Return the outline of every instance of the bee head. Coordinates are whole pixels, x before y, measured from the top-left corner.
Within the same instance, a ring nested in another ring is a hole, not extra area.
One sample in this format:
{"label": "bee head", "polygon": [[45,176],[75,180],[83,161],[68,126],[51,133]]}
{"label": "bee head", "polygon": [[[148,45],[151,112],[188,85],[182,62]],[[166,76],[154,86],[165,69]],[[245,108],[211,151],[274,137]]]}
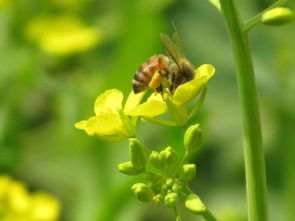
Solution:
{"label": "bee head", "polygon": [[184,83],[193,79],[194,77],[194,70],[192,65],[191,65],[189,61],[185,60],[184,59],[180,66],[180,73],[181,71],[180,75],[181,75],[184,82],[182,83]]}

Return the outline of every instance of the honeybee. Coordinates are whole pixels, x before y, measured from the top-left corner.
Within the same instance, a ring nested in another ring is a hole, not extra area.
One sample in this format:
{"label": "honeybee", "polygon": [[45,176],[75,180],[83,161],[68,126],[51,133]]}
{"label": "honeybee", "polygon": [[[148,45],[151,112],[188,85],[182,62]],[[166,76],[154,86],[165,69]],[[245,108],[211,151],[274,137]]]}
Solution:
{"label": "honeybee", "polygon": [[173,94],[175,90],[178,86],[187,82],[193,79],[194,77],[194,69],[189,60],[186,58],[182,41],[174,23],[172,23],[175,32],[174,33],[172,37],[173,41],[171,39],[168,35],[162,33],[161,32],[160,37],[169,54],[174,62],[170,62],[169,73],[169,89],[171,94]]}
{"label": "honeybee", "polygon": [[154,88],[157,92],[162,93],[163,89],[162,83],[163,79],[168,79],[168,75],[170,70],[170,60],[167,56],[163,55],[154,55],[145,62],[140,67],[136,72],[133,78],[132,83],[132,87],[135,94],[146,90],[149,88]]}
{"label": "honeybee", "polygon": [[132,81],[132,87],[135,94],[146,90],[149,88],[153,88],[159,93],[163,94],[163,83],[168,82],[169,88],[170,93],[173,94],[175,90],[178,86],[191,80],[194,78],[194,70],[192,65],[186,58],[184,51],[182,42],[173,22],[174,32],[173,37],[174,43],[168,35],[161,33],[160,37],[163,43],[172,59],[164,55],[158,55],[152,56],[149,60],[142,64],[135,74]]}

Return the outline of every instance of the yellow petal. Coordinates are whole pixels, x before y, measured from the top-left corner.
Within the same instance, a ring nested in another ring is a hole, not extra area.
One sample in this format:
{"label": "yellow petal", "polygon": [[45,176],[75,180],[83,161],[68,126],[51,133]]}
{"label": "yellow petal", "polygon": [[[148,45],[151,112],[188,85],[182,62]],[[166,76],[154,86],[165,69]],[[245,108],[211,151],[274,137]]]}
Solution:
{"label": "yellow petal", "polygon": [[0,200],[6,196],[7,192],[8,192],[11,185],[13,181],[11,179],[8,175],[0,175]]}
{"label": "yellow petal", "polygon": [[128,112],[128,115],[133,116],[146,116],[151,117],[160,115],[168,111],[165,103],[160,101],[154,100],[150,100],[146,102],[137,106],[133,109]]}
{"label": "yellow petal", "polygon": [[98,114],[99,116],[100,112],[104,112],[109,109],[115,111],[122,108],[122,104],[123,96],[122,92],[116,89],[110,89],[112,90],[108,90],[98,96],[95,102],[94,109],[97,116]]}
{"label": "yellow petal", "polygon": [[132,90],[129,95],[125,104],[124,111],[127,112],[136,107],[141,101],[146,92],[147,91],[140,92],[142,93],[134,94],[134,93]]}
{"label": "yellow petal", "polygon": [[212,65],[208,64],[203,64],[195,70],[195,78],[192,80],[181,85],[176,89],[174,94],[173,97],[173,102],[178,105],[183,105],[187,103],[193,99],[199,92],[203,85],[205,85],[209,79],[213,76],[215,72],[215,68]]}
{"label": "yellow petal", "polygon": [[195,75],[196,77],[201,76],[205,76],[207,80],[207,81],[214,75],[215,71],[215,67],[213,65],[209,64],[204,64],[200,66],[195,70]]}
{"label": "yellow petal", "polygon": [[33,220],[57,220],[59,216],[60,210],[60,206],[61,208],[59,201],[54,197],[44,192],[39,191],[31,195],[31,201],[30,218],[31,216]]}
{"label": "yellow petal", "polygon": [[76,128],[84,130],[88,135],[92,136],[95,134],[102,136],[107,135],[126,134],[126,132],[124,128],[121,120],[118,114],[110,111],[106,112],[102,112],[97,116],[92,117],[90,118],[86,121],[81,121],[76,123],[75,126]]}
{"label": "yellow petal", "polygon": [[152,93],[148,99],[146,100],[148,101],[155,100],[160,102],[165,103],[163,100],[163,98],[161,94],[159,93]]}
{"label": "yellow petal", "polygon": [[8,204],[11,209],[15,212],[17,213],[21,213],[26,212],[30,205],[30,197],[24,184],[20,182],[14,181],[11,185],[8,194]]}

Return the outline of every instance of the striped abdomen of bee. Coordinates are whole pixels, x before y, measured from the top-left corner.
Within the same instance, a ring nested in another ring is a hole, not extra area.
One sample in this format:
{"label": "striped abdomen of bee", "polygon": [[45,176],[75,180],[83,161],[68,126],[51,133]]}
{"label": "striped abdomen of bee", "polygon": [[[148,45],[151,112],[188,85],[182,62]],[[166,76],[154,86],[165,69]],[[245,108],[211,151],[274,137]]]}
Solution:
{"label": "striped abdomen of bee", "polygon": [[[169,68],[170,59],[166,56],[162,55],[156,55],[152,57],[149,60],[142,64],[135,74],[132,81],[132,87],[135,94],[146,90],[149,88],[153,88],[154,89],[158,92],[162,92],[162,78],[168,78]],[[157,73],[157,75],[154,74]]]}

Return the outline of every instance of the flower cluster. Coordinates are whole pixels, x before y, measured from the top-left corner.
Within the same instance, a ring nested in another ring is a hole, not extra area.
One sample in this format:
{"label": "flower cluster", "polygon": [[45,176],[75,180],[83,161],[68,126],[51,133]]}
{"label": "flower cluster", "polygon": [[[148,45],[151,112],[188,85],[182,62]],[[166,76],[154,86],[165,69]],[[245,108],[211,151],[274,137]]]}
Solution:
{"label": "flower cluster", "polygon": [[24,184],[18,181],[12,180],[9,176],[5,175],[0,175],[0,220],[7,221],[17,221],[21,220],[40,221],[56,221],[59,219],[60,207],[61,207],[59,201],[53,196],[45,192],[41,191],[29,193]]}
{"label": "flower cluster", "polygon": [[[212,65],[205,64],[198,67],[195,71],[195,78],[187,83],[181,85],[175,90],[174,94],[170,94],[167,90],[163,97],[162,95],[155,92],[151,94],[144,102],[142,102],[145,92],[140,93],[138,94],[130,93],[124,106],[122,105],[123,97],[123,93],[116,89],[108,90],[97,97],[94,107],[95,115],[87,120],[81,121],[75,124],[76,128],[84,130],[89,136],[96,135],[103,139],[110,141],[116,141],[129,138],[135,136],[136,126],[138,118],[165,126],[183,126],[197,113],[205,97],[206,91],[206,82],[214,75],[215,69]],[[188,109],[187,104],[194,100],[199,96],[199,100],[194,104],[191,110]],[[168,114],[169,119],[165,119],[165,114]]]}
{"label": "flower cluster", "polygon": [[182,195],[185,197],[185,205],[188,210],[196,214],[201,214],[206,212],[206,208],[198,196],[192,193],[188,187],[188,182],[194,178],[196,174],[196,165],[185,163],[191,154],[200,150],[202,138],[202,133],[199,124],[189,126],[184,136],[184,145],[186,152],[183,158],[179,160],[176,151],[170,146],[165,148],[159,152],[155,151],[150,151],[136,138],[129,138],[129,149],[130,161],[125,162],[118,164],[118,170],[126,175],[133,176],[143,174],[145,178],[143,182],[135,183],[131,188],[138,199],[143,202],[161,203],[163,202],[168,208],[174,208]]}

